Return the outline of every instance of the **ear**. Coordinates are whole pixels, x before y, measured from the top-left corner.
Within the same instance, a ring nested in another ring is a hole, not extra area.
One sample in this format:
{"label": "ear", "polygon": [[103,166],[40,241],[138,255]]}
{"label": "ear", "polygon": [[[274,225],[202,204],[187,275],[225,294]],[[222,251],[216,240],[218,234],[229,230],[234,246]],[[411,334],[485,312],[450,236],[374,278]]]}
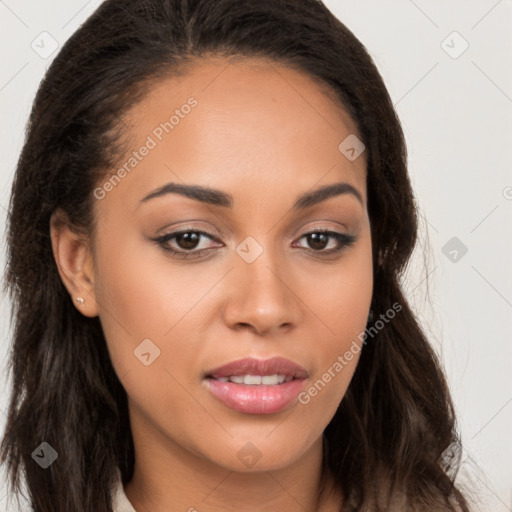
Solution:
{"label": "ear", "polygon": [[86,236],[73,229],[68,217],[62,210],[58,210],[52,214],[50,222],[50,232],[53,252],[61,280],[70,294],[72,302],[81,313],[88,317],[94,317],[98,315],[98,309],[96,301],[94,286],[94,270],[90,242]]}

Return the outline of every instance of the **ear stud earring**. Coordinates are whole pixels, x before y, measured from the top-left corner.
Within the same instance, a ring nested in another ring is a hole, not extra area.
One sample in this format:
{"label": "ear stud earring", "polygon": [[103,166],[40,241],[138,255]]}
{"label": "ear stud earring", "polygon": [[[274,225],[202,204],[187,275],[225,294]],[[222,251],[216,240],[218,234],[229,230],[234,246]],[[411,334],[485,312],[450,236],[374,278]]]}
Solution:
{"label": "ear stud earring", "polygon": [[76,297],[76,301],[78,302],[80,306],[84,306],[84,298],[82,297]]}

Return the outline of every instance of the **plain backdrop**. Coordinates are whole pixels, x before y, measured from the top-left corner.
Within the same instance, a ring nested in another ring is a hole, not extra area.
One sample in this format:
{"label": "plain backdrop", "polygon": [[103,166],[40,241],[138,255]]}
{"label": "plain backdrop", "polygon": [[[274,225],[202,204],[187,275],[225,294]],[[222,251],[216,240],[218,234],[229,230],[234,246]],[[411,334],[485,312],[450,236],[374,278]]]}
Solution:
{"label": "plain backdrop", "polygon": [[[461,478],[480,499],[476,510],[499,512],[512,511],[512,235],[512,66],[512,5],[510,0],[452,1],[374,0],[326,0],[326,5],[350,28],[369,50],[385,81],[404,128],[408,145],[410,174],[421,211],[420,241],[403,282],[407,295],[445,365],[458,414],[465,450]],[[23,142],[25,124],[38,84],[55,54],[44,55],[42,40],[47,53],[56,45],[60,46],[99,5],[101,0],[0,0],[0,92],[1,126],[0,214],[3,227],[16,162]],[[4,369],[10,345],[9,305],[6,297],[1,297],[0,378],[0,433],[3,429],[9,388]],[[6,510],[4,473],[0,471],[0,510]],[[2,236],[2,269],[6,242]]]}

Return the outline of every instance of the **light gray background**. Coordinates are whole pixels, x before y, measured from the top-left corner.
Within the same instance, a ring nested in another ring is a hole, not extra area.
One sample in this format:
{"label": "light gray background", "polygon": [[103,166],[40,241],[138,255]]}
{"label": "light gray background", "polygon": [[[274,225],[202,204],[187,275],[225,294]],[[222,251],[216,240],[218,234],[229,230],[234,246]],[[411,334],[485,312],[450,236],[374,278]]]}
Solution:
{"label": "light gray background", "polygon": [[[446,366],[466,450],[461,478],[481,497],[476,510],[499,512],[512,511],[512,346],[511,341],[512,323],[512,172],[512,114],[512,5],[510,0],[453,1],[371,0],[327,0],[326,5],[366,44],[383,76],[402,122],[408,143],[410,172],[422,215],[421,238],[404,283],[409,297]],[[44,59],[30,45],[49,50],[51,42],[45,31],[61,45],[102,1],[100,0],[0,0],[1,67],[0,84],[1,132],[0,212],[3,226],[14,168],[22,145],[25,124],[38,84],[55,53]],[[9,387],[4,368],[10,341],[9,310],[7,298],[1,297],[0,311],[1,325],[0,433],[3,429]],[[0,510],[6,510],[5,489],[0,482]],[[456,236],[455,246],[445,245]],[[462,243],[468,252],[462,255]]]}

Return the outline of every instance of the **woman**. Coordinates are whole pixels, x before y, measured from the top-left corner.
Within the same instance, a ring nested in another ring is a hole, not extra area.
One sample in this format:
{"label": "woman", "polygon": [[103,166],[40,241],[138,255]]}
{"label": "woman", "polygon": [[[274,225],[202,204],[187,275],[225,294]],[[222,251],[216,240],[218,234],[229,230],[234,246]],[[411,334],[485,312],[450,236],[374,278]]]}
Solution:
{"label": "woman", "polygon": [[39,87],[13,186],[9,217],[7,282],[14,302],[15,328],[11,362],[13,390],[1,452],[15,492],[24,471],[31,504],[36,511],[281,510],[295,511],[470,510],[454,481],[459,446],[451,400],[438,362],[402,292],[400,277],[417,240],[417,213],[408,174],[403,133],[382,79],[366,50],[353,34],[317,0],[107,0],[65,44]]}

